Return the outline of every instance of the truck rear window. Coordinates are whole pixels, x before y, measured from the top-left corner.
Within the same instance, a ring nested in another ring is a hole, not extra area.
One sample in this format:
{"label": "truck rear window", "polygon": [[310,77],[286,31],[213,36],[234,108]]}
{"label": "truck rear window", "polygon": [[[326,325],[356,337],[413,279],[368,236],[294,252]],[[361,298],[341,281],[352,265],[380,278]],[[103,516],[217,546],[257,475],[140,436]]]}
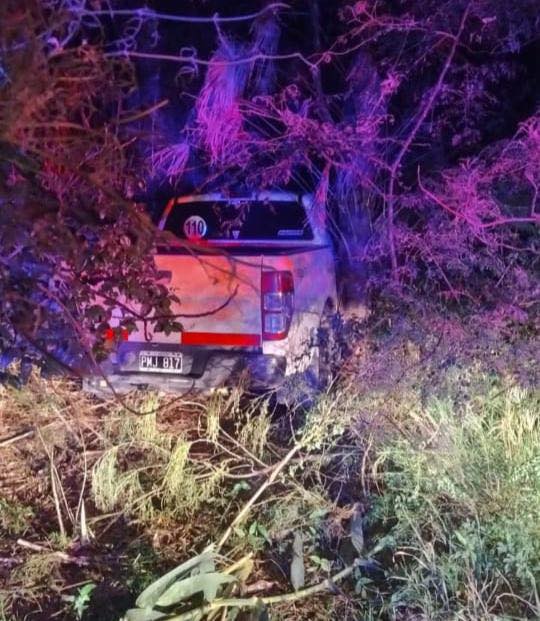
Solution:
{"label": "truck rear window", "polygon": [[284,241],[313,240],[313,234],[306,215],[305,209],[300,202],[288,201],[256,201],[236,199],[232,200],[204,201],[176,204],[168,215],[164,228],[182,239],[196,240],[200,239],[215,240],[277,240]]}

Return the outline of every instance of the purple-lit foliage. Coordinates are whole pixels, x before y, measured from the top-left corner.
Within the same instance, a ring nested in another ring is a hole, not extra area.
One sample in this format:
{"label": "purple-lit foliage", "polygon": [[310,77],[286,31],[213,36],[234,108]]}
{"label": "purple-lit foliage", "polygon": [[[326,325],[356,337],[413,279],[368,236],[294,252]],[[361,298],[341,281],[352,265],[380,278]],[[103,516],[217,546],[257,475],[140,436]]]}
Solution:
{"label": "purple-lit foliage", "polygon": [[[230,28],[216,28],[216,50],[209,58],[202,87],[196,94],[196,119],[187,120],[178,152],[185,158],[189,144],[190,165],[210,171],[208,184],[233,189],[243,184],[251,188],[285,186],[315,190],[327,180],[329,215],[340,243],[344,280],[353,299],[365,295],[368,270],[372,291],[389,285],[389,291],[409,298],[421,291],[431,300],[463,308],[507,297],[492,286],[513,273],[509,266],[529,265],[534,253],[539,162],[535,135],[538,117],[531,102],[532,91],[513,97],[515,110],[509,109],[510,87],[527,74],[522,56],[535,39],[535,2],[525,1],[510,9],[506,3],[456,2],[401,3],[399,10],[391,2],[345,2],[332,15],[342,34],[331,40],[313,6],[332,13],[326,2],[312,3],[314,39],[321,46],[312,53],[282,54],[280,30],[270,25],[264,35],[238,41]],[[272,66],[276,76],[271,90],[250,77]],[[321,77],[324,73],[327,82],[341,89],[327,95]],[[276,14],[282,19],[288,14],[283,6]],[[182,158],[182,173],[189,163]],[[162,172],[170,177],[171,165]]]}
{"label": "purple-lit foliage", "polygon": [[1,3],[0,18],[1,63],[6,77],[1,87],[0,112],[0,345],[4,363],[25,354],[36,359],[55,360],[74,366],[79,365],[81,349],[101,355],[112,309],[120,295],[144,305],[142,313],[157,309],[160,316],[167,313],[169,301],[166,289],[155,283],[155,271],[150,255],[155,231],[143,211],[127,198],[131,177],[123,124],[130,114],[123,107],[135,85],[131,64],[124,59],[104,57],[100,32],[83,30],[70,11],[74,5],[69,2],[42,3],[38,0]]}

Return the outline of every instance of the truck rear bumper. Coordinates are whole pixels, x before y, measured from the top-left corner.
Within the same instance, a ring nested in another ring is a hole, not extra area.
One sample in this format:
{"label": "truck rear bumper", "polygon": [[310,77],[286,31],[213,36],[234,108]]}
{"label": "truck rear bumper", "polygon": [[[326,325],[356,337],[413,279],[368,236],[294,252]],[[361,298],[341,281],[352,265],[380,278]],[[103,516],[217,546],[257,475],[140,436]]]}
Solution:
{"label": "truck rear bumper", "polygon": [[108,361],[102,365],[102,375],[95,371],[86,373],[83,382],[83,390],[91,393],[104,395],[112,392],[111,388],[118,393],[126,393],[137,388],[147,388],[177,394],[194,394],[207,393],[213,390],[237,384],[240,377],[245,377],[245,384],[253,390],[266,390],[279,387],[282,383],[285,375],[286,361],[284,357],[265,355],[257,353],[223,352],[207,352],[203,369],[201,373],[180,374],[153,372],[143,372],[135,370],[122,369],[121,365]]}

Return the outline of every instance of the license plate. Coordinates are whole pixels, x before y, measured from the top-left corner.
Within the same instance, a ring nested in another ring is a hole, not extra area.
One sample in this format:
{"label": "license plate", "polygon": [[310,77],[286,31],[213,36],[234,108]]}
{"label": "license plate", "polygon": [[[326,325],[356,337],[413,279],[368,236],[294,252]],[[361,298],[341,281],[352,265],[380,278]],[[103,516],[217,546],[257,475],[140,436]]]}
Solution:
{"label": "license plate", "polygon": [[141,351],[139,354],[139,371],[151,371],[163,373],[182,373],[182,354],[173,352],[147,351]]}

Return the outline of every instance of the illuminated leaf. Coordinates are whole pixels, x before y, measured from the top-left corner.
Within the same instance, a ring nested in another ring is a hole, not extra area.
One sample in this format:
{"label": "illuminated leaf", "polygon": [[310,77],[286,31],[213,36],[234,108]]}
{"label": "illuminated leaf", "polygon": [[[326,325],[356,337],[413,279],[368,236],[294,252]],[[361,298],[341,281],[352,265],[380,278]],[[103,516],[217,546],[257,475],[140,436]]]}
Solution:
{"label": "illuminated leaf", "polygon": [[351,519],[350,528],[350,532],[351,542],[358,554],[361,554],[364,548],[363,518],[363,515],[358,505],[356,505],[353,515]]}
{"label": "illuminated leaf", "polygon": [[152,608],[160,598],[175,581],[192,571],[198,568],[204,563],[206,567],[210,567],[210,562],[213,562],[214,554],[212,545],[201,554],[187,561],[169,572],[147,587],[139,596],[136,601],[136,605],[140,608]]}
{"label": "illuminated leaf", "polygon": [[215,572],[196,575],[174,583],[160,596],[156,603],[157,606],[166,607],[182,602],[190,598],[197,593],[203,592],[204,598],[207,602],[211,602],[216,598],[217,592],[220,586],[236,581],[235,577],[230,575]]}
{"label": "illuminated leaf", "polygon": [[292,548],[293,554],[290,570],[290,578],[294,589],[298,590],[304,586],[305,582],[305,574],[303,548],[303,538],[301,533],[297,531],[294,536],[293,544]]}

